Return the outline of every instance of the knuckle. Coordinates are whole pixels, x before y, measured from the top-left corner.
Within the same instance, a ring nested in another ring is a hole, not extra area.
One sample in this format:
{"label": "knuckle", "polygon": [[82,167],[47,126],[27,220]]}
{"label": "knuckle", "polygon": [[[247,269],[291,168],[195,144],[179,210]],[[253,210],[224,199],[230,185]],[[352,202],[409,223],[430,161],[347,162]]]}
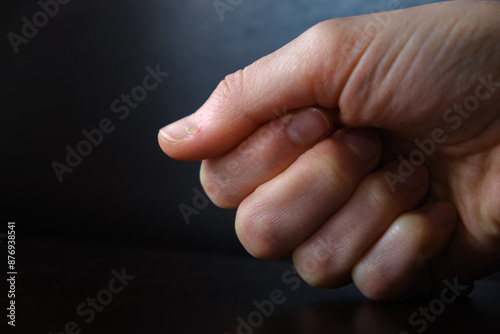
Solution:
{"label": "knuckle", "polygon": [[244,87],[245,73],[246,69],[232,73],[226,76],[224,80],[221,81],[214,92],[213,97],[215,99],[221,104],[226,104],[230,103],[235,99],[240,97],[243,92]]}
{"label": "knuckle", "polygon": [[250,208],[246,203],[239,206],[236,218],[236,233],[241,243],[248,252],[253,256],[260,259],[276,259],[281,257],[279,246],[279,241],[276,235],[275,225],[272,219],[266,218],[258,213],[256,215],[256,210]]}
{"label": "knuckle", "polygon": [[371,261],[369,263],[364,262],[360,273],[359,268],[354,269],[358,271],[358,274],[355,283],[361,293],[371,300],[376,301],[390,301],[398,297],[394,294],[395,290],[394,288],[401,285],[401,283],[398,276],[387,272],[384,268],[379,267],[378,263]]}
{"label": "knuckle", "polygon": [[226,170],[218,171],[214,162],[208,160],[203,162],[200,171],[200,182],[206,193],[214,204],[221,208],[230,209],[236,208],[240,201],[235,190],[230,181],[230,175]]}
{"label": "knuckle", "polygon": [[327,275],[326,268],[323,261],[319,261],[312,256],[301,259],[300,261],[294,262],[295,267],[296,267],[298,272],[305,282],[314,287],[319,288],[328,288],[332,287],[330,283],[331,279]]}
{"label": "knuckle", "polygon": [[358,285],[359,290],[369,299],[373,301],[383,302],[391,300],[391,292],[394,286],[391,281],[385,281],[380,279],[376,277],[370,279],[361,283],[361,285]]}
{"label": "knuckle", "polygon": [[331,247],[325,247],[322,245],[312,250],[308,247],[307,249],[297,249],[294,253],[294,263],[298,271],[305,281],[312,286],[320,288],[336,288],[348,284],[350,280],[350,270],[351,266],[348,262],[346,257],[342,255],[342,250],[334,245]]}
{"label": "knuckle", "polygon": [[[335,32],[335,20],[325,20],[327,21],[322,21],[314,25],[307,30],[306,31],[303,36],[310,41],[315,45],[319,45],[324,44],[318,42],[324,41],[325,37],[326,37],[332,34],[332,32]],[[316,40],[318,43],[314,43]]]}

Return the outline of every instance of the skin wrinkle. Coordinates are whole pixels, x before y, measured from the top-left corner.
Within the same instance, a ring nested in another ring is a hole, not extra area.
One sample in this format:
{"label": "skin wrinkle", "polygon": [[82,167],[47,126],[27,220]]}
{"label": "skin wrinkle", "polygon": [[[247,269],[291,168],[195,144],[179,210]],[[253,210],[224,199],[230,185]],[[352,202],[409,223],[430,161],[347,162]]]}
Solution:
{"label": "skin wrinkle", "polygon": [[[356,91],[358,89],[351,89],[352,84],[351,82],[356,75],[359,70],[360,65],[362,65],[365,59],[369,54],[376,38],[378,34],[378,32],[369,42],[362,52],[355,64],[352,66],[352,70],[346,75],[347,79],[344,84],[340,89],[338,101],[338,105],[340,110],[346,110],[350,109],[350,105],[349,101],[350,99],[346,96],[351,90]],[[360,112],[355,113],[351,112],[347,114],[351,116],[355,116],[351,114],[357,114],[359,118],[361,114]],[[346,114],[344,113],[339,113],[342,115]],[[339,121],[342,123],[342,120]]]}
{"label": "skin wrinkle", "polygon": [[[338,237],[335,239],[330,237],[331,234],[327,234],[326,242],[323,237],[314,240],[312,243],[307,249],[313,249],[314,258],[320,261],[320,265],[323,269],[323,276],[327,277],[330,279],[338,281],[335,277],[341,275],[338,273],[342,273],[340,281],[344,281],[347,277],[356,261],[355,260],[349,251],[351,248],[352,240],[355,240],[355,236],[363,229],[365,223],[369,222],[372,215],[367,213],[368,217],[361,217],[349,225],[350,229],[341,231],[333,230],[332,233]],[[329,257],[320,256],[319,259],[315,258],[320,252],[329,255]],[[363,253],[368,249],[367,248],[363,250]]]}
{"label": "skin wrinkle", "polygon": [[[449,37],[443,38],[445,42],[437,44],[437,52],[433,52],[436,54],[431,58],[431,64],[429,67],[434,67],[435,64],[440,64],[442,58],[450,53],[450,47],[456,47],[455,43],[451,43],[452,38],[455,34],[454,30],[459,28],[460,18],[456,18],[449,26],[447,30],[444,33],[441,31],[436,32],[438,25],[434,24],[432,34],[436,34],[441,33]],[[418,61],[414,61],[403,79],[405,80],[415,74],[414,72],[416,68],[415,65]],[[441,69],[443,73],[447,73],[456,69],[457,63],[447,63],[445,68]],[[435,86],[440,78],[436,77],[436,80],[432,82],[431,86]],[[431,41],[429,33],[427,41]],[[419,55],[422,55],[422,52],[419,52]],[[442,68],[443,64],[439,66]],[[424,50],[424,47],[420,48]]]}
{"label": "skin wrinkle", "polygon": [[[378,88],[379,90],[383,88],[387,85],[388,78],[391,78],[396,70],[403,66],[400,66],[402,55],[405,55],[404,60],[406,58],[406,54],[407,48],[411,48],[414,44],[415,39],[421,37],[418,30],[410,33],[410,37],[406,38],[402,36],[402,32],[399,33],[397,38],[404,40],[404,44],[396,46],[397,48],[396,54],[392,56],[391,60],[385,61],[391,53],[390,54],[391,49],[388,50],[383,57],[379,62],[381,64],[388,63],[390,68],[381,70],[379,64],[375,71],[375,77],[381,77],[380,84]],[[409,67],[403,65],[406,74],[410,69],[411,71],[412,66],[417,60],[422,51],[420,51],[424,48],[423,46],[419,48],[419,52],[415,56],[410,63],[409,70],[405,70]],[[427,41],[431,36],[425,36]],[[415,28],[412,27],[409,29],[414,30]],[[400,82],[404,81],[404,77]],[[416,28],[419,29],[423,29],[420,27]],[[394,41],[391,46],[395,44]]]}
{"label": "skin wrinkle", "polygon": [[[254,201],[250,202],[253,210],[238,210],[236,221],[236,230],[240,240],[244,245],[254,256],[258,255],[263,258],[267,257],[270,252],[269,247],[276,244],[278,240],[276,240],[274,234],[269,232],[271,227],[275,228],[277,224],[267,223],[272,222],[274,215],[265,210],[266,206],[259,202]],[[251,196],[250,196],[241,204],[246,206],[246,203]],[[252,213],[250,217],[244,214],[245,213]],[[252,247],[256,242],[259,247]],[[248,243],[247,239],[253,242]],[[260,205],[263,209],[258,209]],[[257,215],[254,213],[260,213]]]}
{"label": "skin wrinkle", "polygon": [[[419,25],[417,28],[412,27],[406,28],[410,30],[409,39],[402,37],[400,32],[396,39],[406,41],[402,46],[398,44],[396,54],[392,56],[390,61],[384,61],[391,55],[390,50],[384,53],[382,60],[372,61],[377,63],[373,77],[382,79],[372,80],[381,83],[375,88],[374,93],[370,94],[368,102],[364,104],[360,113],[364,113],[368,106],[374,104],[370,108],[378,110],[400,110],[402,107],[391,107],[396,99],[394,97],[406,95],[416,90],[415,88],[420,89],[420,86],[413,85],[410,91],[399,91],[405,87],[404,83],[409,72],[419,61],[419,57],[424,54],[422,51],[425,47],[425,43],[430,39],[429,33],[423,36],[423,42],[419,41],[418,44],[424,44],[418,50],[417,54],[410,59],[407,57],[408,49],[412,48],[417,39],[422,40],[422,29]],[[397,77],[402,74],[403,78],[397,80],[400,84],[394,88],[387,84],[389,79],[393,81],[393,77]],[[412,103],[412,109],[426,105],[424,103]],[[388,63],[390,67],[387,69],[381,69],[382,64]],[[422,101],[427,101],[427,97],[420,93]],[[383,122],[386,121],[378,115],[379,119]],[[396,43],[390,43],[392,47]],[[387,93],[392,91],[394,89],[394,93]],[[376,103],[371,102],[373,99]],[[413,96],[410,100],[414,100]]]}
{"label": "skin wrinkle", "polygon": [[[313,43],[309,42],[307,48],[309,54],[307,56],[308,59],[314,59],[311,66],[311,70],[306,72],[308,76],[306,80],[310,83],[309,89],[310,95],[314,97],[315,104],[330,110],[335,107],[338,93],[336,88],[338,77],[338,68],[336,65],[337,61],[335,43],[338,36],[331,36],[325,27],[330,22],[322,22],[310,29],[306,34],[313,35],[314,39]],[[325,87],[331,87],[331,89],[325,89]],[[333,92],[334,96],[331,96]]]}
{"label": "skin wrinkle", "polygon": [[[400,84],[396,87],[393,96],[400,96],[404,94],[412,94],[411,98],[407,99],[413,101],[410,109],[428,109],[430,105],[435,105],[436,101],[429,101],[429,96],[425,92],[425,86],[408,85],[408,78],[412,76],[415,77],[414,71],[418,64],[425,62],[425,59],[429,57],[429,53],[426,47],[432,40],[435,31],[424,31],[423,40],[418,44],[421,44],[415,56],[412,56],[411,59],[405,61],[408,57],[408,49],[414,47],[415,40],[417,37],[422,40],[422,30],[432,30],[436,25],[435,23],[430,27],[425,27],[420,26],[410,28],[415,30],[408,41],[394,60],[391,67],[382,80],[384,84],[393,76],[399,76],[394,72],[402,72],[402,77],[398,80]],[[429,76],[429,82],[427,86],[439,87],[436,82],[442,79],[435,76]],[[395,99],[391,98],[386,104],[389,110],[400,110],[402,107],[393,106]],[[410,64],[405,66],[401,66],[401,62]],[[431,57],[431,68],[434,57]],[[418,114],[417,110],[414,114]],[[415,124],[411,126],[414,128]]]}
{"label": "skin wrinkle", "polygon": [[[254,69],[261,67],[264,63],[273,68],[276,72],[290,74],[300,72],[299,70],[303,64],[297,55],[292,55],[294,59],[290,59],[290,53],[286,51],[294,47],[296,50],[296,45],[301,43],[301,36],[281,48],[272,54],[274,57],[267,56],[260,59],[253,64],[248,66],[248,70],[256,71]],[[302,91],[294,92],[281,89],[286,86],[288,79],[286,76],[278,83],[278,87],[274,82],[270,84],[266,82],[266,76],[260,76],[264,78],[264,81],[258,83],[259,85],[268,86],[270,91],[279,92],[289,97],[285,99],[288,100],[292,106],[283,108],[281,113],[286,113],[298,108],[315,105],[312,103],[298,105],[294,105],[293,101],[297,100],[297,95],[301,95]],[[246,108],[244,114],[257,124],[261,124],[267,120],[261,118],[267,116],[267,114],[258,114],[256,118],[254,114],[247,113],[248,108]],[[258,101],[258,104],[264,104],[271,103],[275,96],[271,95],[266,99]]]}

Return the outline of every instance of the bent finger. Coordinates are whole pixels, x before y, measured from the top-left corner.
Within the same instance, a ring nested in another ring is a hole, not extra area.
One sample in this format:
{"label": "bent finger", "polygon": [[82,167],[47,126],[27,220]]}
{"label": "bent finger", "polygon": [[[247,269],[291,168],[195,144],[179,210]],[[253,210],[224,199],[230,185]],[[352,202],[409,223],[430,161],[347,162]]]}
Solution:
{"label": "bent finger", "polygon": [[[457,218],[456,209],[449,202],[434,202],[416,210],[404,214],[397,218],[372,248],[368,250],[355,265],[352,272],[352,277],[354,282],[364,295],[373,300],[395,300],[413,298],[419,295],[428,296],[432,290],[431,281],[428,279],[430,264],[433,259],[442,253],[453,234]],[[425,284],[418,284],[422,279]]]}

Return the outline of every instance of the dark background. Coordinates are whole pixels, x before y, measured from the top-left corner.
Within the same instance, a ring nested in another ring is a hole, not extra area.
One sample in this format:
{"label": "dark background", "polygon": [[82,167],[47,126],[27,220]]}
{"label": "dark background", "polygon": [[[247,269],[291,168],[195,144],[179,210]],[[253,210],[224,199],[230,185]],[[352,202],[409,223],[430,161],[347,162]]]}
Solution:
{"label": "dark background", "polygon": [[[7,36],[11,32],[20,35],[24,16],[31,20],[40,7],[36,0],[3,1],[0,7],[0,76],[2,212],[0,234],[7,232],[7,221],[16,221],[18,326],[14,333],[59,333],[70,320],[77,320],[83,333],[236,333],[238,315],[244,317],[255,309],[251,301],[266,299],[274,288],[288,291],[281,275],[291,268],[291,261],[268,262],[251,259],[240,245],[234,232],[234,211],[221,210],[210,204],[186,223],[178,209],[181,204],[192,206],[193,189],[202,190],[198,177],[199,163],[176,162],[164,155],[157,144],[157,133],[161,127],[195,111],[224,77],[282,46],[316,23],[322,20],[387,10],[394,0],[244,0],[220,19],[211,0],[106,0],[73,0],[59,7],[59,12],[15,53]],[[300,290],[287,294],[287,302],[254,333],[387,333],[410,329],[407,316],[417,310],[420,304],[380,304],[368,302],[352,285],[334,292],[310,288],[302,281]],[[486,281],[475,290],[474,299],[450,307],[427,333],[448,331],[473,333],[478,323],[498,333],[498,281]],[[112,270],[123,269],[137,278],[88,326],[74,312],[78,304],[107,286]],[[68,145],[74,149],[84,137],[82,131],[95,129],[104,118],[109,118],[115,127],[72,172],[63,175],[63,183],[59,181],[51,165],[55,161],[64,163]],[[111,109],[111,103],[142,83],[147,67],[157,67],[170,75],[122,120]],[[401,0],[400,8],[434,2]],[[2,306],[5,291],[1,284]]]}

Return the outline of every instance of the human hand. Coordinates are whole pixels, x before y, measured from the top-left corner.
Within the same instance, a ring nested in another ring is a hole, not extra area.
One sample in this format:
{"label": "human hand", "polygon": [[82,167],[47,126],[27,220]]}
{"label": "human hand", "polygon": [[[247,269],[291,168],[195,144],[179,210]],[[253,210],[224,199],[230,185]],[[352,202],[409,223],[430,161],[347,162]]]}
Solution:
{"label": "human hand", "polygon": [[339,287],[353,281],[366,296],[375,300],[397,300],[438,293],[444,279],[471,282],[500,268],[500,22],[500,2],[447,2],[386,13],[326,21],[314,26],[289,44],[222,81],[206,103],[194,114],[159,131],[159,143],[165,153],[179,160],[204,160],[201,169],[202,184],[214,203],[225,208],[237,208],[236,230],[241,242],[252,255],[270,260],[292,254],[298,272],[310,284],[322,287]]}

